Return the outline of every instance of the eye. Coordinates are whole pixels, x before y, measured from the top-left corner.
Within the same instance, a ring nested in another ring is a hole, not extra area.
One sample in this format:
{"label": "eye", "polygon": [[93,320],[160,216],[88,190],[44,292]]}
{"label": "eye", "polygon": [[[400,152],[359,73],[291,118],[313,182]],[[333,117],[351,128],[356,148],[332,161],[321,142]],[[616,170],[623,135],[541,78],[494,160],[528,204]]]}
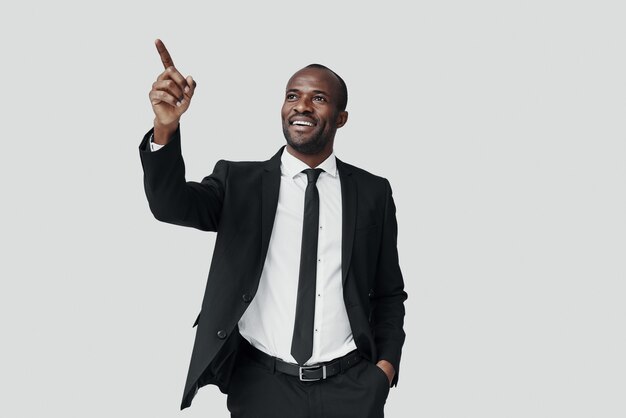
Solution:
{"label": "eye", "polygon": [[312,99],[315,101],[321,102],[325,102],[327,101],[325,97],[321,96],[316,96]]}
{"label": "eye", "polygon": [[288,101],[292,101],[297,99],[297,96],[295,94],[291,93],[290,93],[286,95],[286,100]]}

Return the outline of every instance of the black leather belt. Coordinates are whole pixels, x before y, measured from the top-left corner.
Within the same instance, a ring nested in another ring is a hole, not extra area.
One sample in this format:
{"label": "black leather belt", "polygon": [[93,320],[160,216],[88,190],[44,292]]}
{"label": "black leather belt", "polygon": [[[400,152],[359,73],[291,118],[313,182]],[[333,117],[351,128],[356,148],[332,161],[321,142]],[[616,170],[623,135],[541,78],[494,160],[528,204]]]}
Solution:
{"label": "black leather belt", "polygon": [[255,348],[244,339],[243,343],[245,350],[251,358],[262,364],[272,371],[276,371],[299,378],[300,381],[307,382],[322,380],[333,376],[342,373],[359,362],[363,358],[356,349],[342,357],[330,361],[307,366],[300,366],[296,364],[285,362],[275,357],[269,355]]}

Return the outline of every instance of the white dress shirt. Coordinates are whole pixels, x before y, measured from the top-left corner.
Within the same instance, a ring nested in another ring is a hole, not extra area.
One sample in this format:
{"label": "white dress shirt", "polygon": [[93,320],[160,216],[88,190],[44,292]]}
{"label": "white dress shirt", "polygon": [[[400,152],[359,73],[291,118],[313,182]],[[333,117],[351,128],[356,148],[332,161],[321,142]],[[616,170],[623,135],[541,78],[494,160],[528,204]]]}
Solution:
{"label": "white dress shirt", "polygon": [[[298,285],[305,192],[308,177],[302,171],[309,168],[305,163],[288,153],[285,148],[281,157],[281,174],[278,204],[267,254],[257,292],[238,324],[241,335],[259,350],[288,362],[297,363],[290,352],[294,325]],[[316,292],[313,347],[312,356],[305,364],[313,364],[331,360],[344,355],[356,348],[352,334],[343,298],[341,266],[342,218],[341,185],[334,152],[317,167],[324,170],[317,181],[320,202],[319,215],[318,257],[316,280]],[[161,146],[150,141],[151,151],[159,150]]]}

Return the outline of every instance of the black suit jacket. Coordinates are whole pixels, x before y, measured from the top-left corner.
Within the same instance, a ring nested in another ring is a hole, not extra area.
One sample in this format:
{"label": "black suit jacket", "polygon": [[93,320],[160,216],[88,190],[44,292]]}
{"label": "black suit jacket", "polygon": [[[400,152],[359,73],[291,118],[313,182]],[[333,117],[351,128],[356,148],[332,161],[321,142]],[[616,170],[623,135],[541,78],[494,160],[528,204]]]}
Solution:
{"label": "black suit jacket", "polygon": [[[151,211],[158,220],[208,231],[218,231],[201,310],[197,320],[196,336],[183,397],[181,409],[188,407],[199,388],[207,384],[215,384],[226,394],[236,352],[241,338],[236,325],[256,293],[267,252],[277,206],[280,182],[280,158],[283,148],[269,160],[262,162],[240,162],[218,161],[212,174],[199,182],[186,182],[180,143],[180,131],[176,132],[170,142],[156,153],[148,150],[149,131],[140,145],[140,155],[144,173],[144,186]],[[386,359],[397,369],[393,384],[397,384],[402,346],[405,338],[403,327],[406,295],[397,253],[397,226],[391,189],[387,180],[336,159],[341,184],[342,204],[342,265],[343,295],[355,343],[359,351],[371,361]]]}

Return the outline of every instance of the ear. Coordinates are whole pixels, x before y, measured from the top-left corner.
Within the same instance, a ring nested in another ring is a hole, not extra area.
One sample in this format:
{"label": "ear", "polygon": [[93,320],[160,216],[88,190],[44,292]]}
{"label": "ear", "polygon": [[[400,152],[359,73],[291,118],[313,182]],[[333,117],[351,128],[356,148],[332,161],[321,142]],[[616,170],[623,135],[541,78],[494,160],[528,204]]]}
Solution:
{"label": "ear", "polygon": [[346,111],[340,111],[338,115],[336,120],[337,128],[340,128],[345,125],[348,119],[348,112]]}

